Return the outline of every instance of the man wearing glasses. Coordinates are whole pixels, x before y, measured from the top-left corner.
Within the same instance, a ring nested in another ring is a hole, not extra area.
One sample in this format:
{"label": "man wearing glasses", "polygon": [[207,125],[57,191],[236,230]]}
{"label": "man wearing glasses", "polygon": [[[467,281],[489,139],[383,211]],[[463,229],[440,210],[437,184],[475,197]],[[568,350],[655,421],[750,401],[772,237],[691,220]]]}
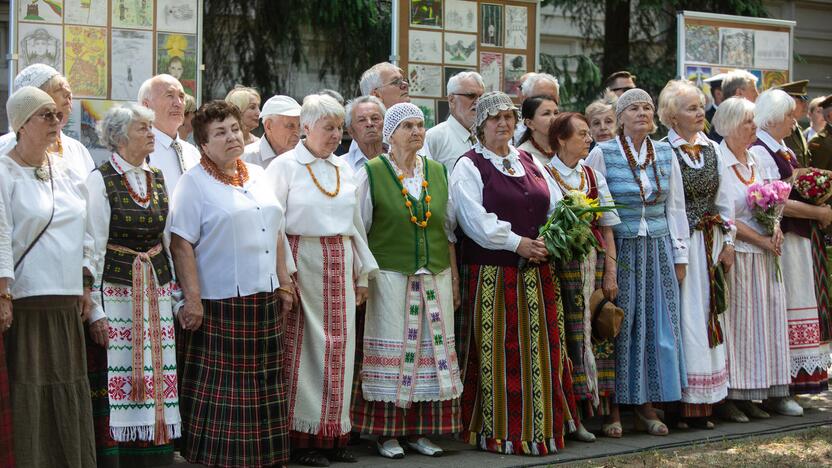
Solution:
{"label": "man wearing glasses", "polygon": [[427,131],[425,144],[433,159],[444,164],[450,174],[458,158],[467,152],[476,141],[476,138],[472,131],[476,115],[476,105],[479,98],[484,92],[484,83],[480,74],[476,72],[461,72],[450,78],[447,85],[449,109],[449,115],[446,121],[435,126]]}
{"label": "man wearing glasses", "polygon": [[617,71],[610,75],[605,82],[607,89],[619,97],[625,92],[636,87],[635,81],[636,76],[627,71]]}
{"label": "man wearing glasses", "polygon": [[394,105],[399,103],[410,102],[409,91],[409,84],[400,68],[388,62],[383,62],[375,65],[363,73],[359,84],[362,95],[367,96],[372,95],[380,99],[387,109]]}

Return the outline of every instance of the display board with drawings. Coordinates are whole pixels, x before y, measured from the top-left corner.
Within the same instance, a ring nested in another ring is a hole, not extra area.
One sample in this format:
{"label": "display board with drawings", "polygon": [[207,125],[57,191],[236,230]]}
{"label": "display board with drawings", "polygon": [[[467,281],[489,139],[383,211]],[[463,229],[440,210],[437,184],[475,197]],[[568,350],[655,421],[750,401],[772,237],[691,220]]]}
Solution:
{"label": "display board with drawings", "polygon": [[746,70],[758,77],[758,87],[762,90],[790,81],[792,70],[793,30],[795,25],[793,21],[725,15],[688,11],[677,14],[678,40],[677,53],[678,75],[695,83],[710,97],[709,85],[703,81],[712,76],[730,71],[737,68]]}
{"label": "display board with drawings", "polygon": [[502,91],[514,97],[519,95],[519,79],[525,72],[536,70],[538,53],[537,26],[539,2],[531,0],[393,0],[398,2],[399,12],[394,30],[398,32],[398,49],[392,52],[410,83],[411,100],[425,112],[427,126],[444,121],[448,111],[447,80],[457,73],[470,70],[477,71],[483,76],[486,91]]}
{"label": "display board with drawings", "polygon": [[80,140],[91,152],[96,160],[102,158],[103,149],[95,133],[95,126],[108,108],[124,102],[136,102],[139,87],[145,80],[158,73],[169,73],[181,82],[186,92],[200,101],[202,60],[200,55],[202,0],[18,0],[13,2],[12,19],[16,35],[13,47],[15,62],[13,74],[33,63],[46,63],[65,75],[73,90],[74,104],[70,119],[63,131]]}

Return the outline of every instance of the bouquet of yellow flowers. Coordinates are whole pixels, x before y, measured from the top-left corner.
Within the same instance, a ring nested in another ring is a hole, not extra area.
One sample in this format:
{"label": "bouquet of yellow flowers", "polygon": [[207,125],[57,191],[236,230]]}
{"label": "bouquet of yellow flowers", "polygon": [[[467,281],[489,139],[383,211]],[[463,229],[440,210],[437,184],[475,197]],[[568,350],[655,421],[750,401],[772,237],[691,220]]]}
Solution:
{"label": "bouquet of yellow flowers", "polygon": [[558,203],[552,215],[539,231],[539,235],[543,238],[552,261],[564,264],[574,260],[581,261],[595,248],[599,247],[599,243],[592,231],[592,223],[601,217],[603,212],[615,211],[616,206],[602,206],[599,199],[591,199],[581,191],[574,190],[567,193],[563,199]]}

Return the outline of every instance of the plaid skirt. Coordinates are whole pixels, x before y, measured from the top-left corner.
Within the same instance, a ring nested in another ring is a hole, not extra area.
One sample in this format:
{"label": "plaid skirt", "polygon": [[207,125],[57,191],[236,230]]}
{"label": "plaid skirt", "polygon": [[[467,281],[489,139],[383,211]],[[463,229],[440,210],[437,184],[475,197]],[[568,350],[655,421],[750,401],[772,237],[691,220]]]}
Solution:
{"label": "plaid skirt", "polygon": [[180,400],[183,423],[182,454],[189,462],[213,466],[267,466],[285,463],[288,459],[288,414],[285,381],[282,371],[283,340],[277,295],[273,293],[258,293],[250,296],[216,300],[203,300],[204,318],[200,330],[183,332],[182,348],[177,351],[183,354],[181,371],[182,377]]}
{"label": "plaid skirt", "polygon": [[6,368],[5,350],[2,331],[0,333],[0,466],[7,467],[14,467],[13,438],[13,433],[8,376]]}

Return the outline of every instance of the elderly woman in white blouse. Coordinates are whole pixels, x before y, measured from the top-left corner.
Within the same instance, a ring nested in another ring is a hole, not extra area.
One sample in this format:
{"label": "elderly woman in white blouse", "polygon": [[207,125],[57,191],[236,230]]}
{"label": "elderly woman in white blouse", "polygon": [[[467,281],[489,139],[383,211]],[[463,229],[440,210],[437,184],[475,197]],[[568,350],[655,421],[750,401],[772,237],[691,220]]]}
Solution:
{"label": "elderly woman in white blouse", "polygon": [[92,296],[95,306],[89,319],[89,336],[96,346],[87,346],[89,374],[94,410],[101,421],[96,424],[99,462],[109,460],[113,463],[172,463],[173,453],[171,439],[180,437],[181,423],[176,385],[177,379],[172,303],[173,277],[167,250],[163,244],[168,215],[169,200],[161,170],[147,166],[146,158],[154,149],[152,126],[154,115],[150,109],[133,104],[127,104],[109,110],[99,124],[99,139],[111,152],[110,157],[89,175],[87,182],[89,192],[87,230],[94,240],[93,269],[96,278]]}
{"label": "elderly woman in white blouse", "polygon": [[36,87],[19,88],[9,99],[6,107],[11,128],[17,134],[17,144],[6,157],[0,158],[0,191],[5,207],[3,214],[12,240],[13,266],[3,265],[3,275],[11,286],[4,296],[4,308],[8,311],[11,298],[12,321],[5,337],[14,424],[14,454],[18,466],[95,466],[95,453],[92,414],[84,348],[83,319],[90,309],[89,290],[84,283],[85,265],[89,265],[92,242],[85,242],[86,190],[81,179],[74,174],[65,161],[47,150],[57,139],[62,115],[49,95]]}
{"label": "elderly woman in white blouse", "polygon": [[367,245],[353,173],[347,162],[333,153],[340,143],[344,119],[344,109],[333,97],[315,94],[304,98],[300,118],[306,139],[269,165],[267,175],[278,200],[286,210],[286,231],[297,268],[297,286],[299,293],[299,307],[291,312],[287,334],[287,374],[290,392],[291,431],[290,436],[294,459],[303,465],[324,466],[331,461],[355,462],[355,457],[346,447],[351,427],[349,414],[355,355],[355,308],[367,298],[368,275],[378,269]]}
{"label": "elderly woman in white blouse", "polygon": [[740,97],[733,97],[721,102],[713,119],[715,130],[724,138],[720,145],[722,164],[720,171],[720,196],[732,205],[737,231],[735,264],[728,274],[730,297],[727,310],[722,317],[728,372],[728,401],[715,409],[721,418],[736,422],[748,422],[750,418],[768,418],[769,414],[755,405],[752,400],[789,396],[789,342],[786,313],[786,293],[783,280],[777,277],[775,262],[782,252],[783,235],[778,226],[772,235],[756,221],[746,201],[748,187],[755,183],[762,183],[778,178],[777,168],[767,154],[747,149],[756,139],[756,126],[754,122],[754,104]]}
{"label": "elderly woman in white blouse", "polygon": [[589,154],[586,164],[605,176],[611,194],[617,205],[623,206],[618,211],[621,223],[613,227],[617,253],[619,294],[616,302],[625,312],[620,333],[616,340],[616,403],[638,405],[635,411],[637,429],[659,437],[668,434],[668,428],[658,417],[652,406],[652,402],[675,401],[681,399],[681,390],[687,383],[680,328],[680,306],[679,283],[684,279],[688,257],[688,223],[685,211],[684,191],[679,164],[669,144],[652,140],[649,135],[655,131],[654,115],[655,107],[648,93],[640,89],[632,89],[621,95],[616,104],[619,132],[616,138],[599,144]]}
{"label": "elderly woman in white blouse", "polygon": [[285,464],[288,458],[288,422],[287,395],[282,367],[283,357],[283,323],[295,299],[286,254],[283,210],[260,167],[242,162],[243,146],[240,110],[225,101],[212,101],[202,106],[193,118],[194,135],[202,156],[201,163],[184,174],[177,184],[171,206],[171,248],[178,280],[184,295],[184,304],[177,317],[185,333],[179,351],[182,363],[180,398],[183,421],[183,455],[189,462],[213,466],[268,466]]}
{"label": "elderly woman in white blouse", "polygon": [[688,383],[682,390],[682,398],[680,427],[690,426],[708,429],[715,427],[709,419],[712,413],[712,406],[726,398],[728,387],[724,341],[719,319],[723,309],[717,297],[712,297],[710,292],[726,286],[716,270],[719,264],[726,274],[733,265],[735,228],[733,224],[733,208],[720,194],[721,179],[720,174],[721,158],[718,145],[705,136],[705,97],[701,90],[688,81],[674,80],[667,84],[660,94],[658,114],[661,121],[668,129],[667,141],[670,145],[681,170],[690,237],[687,273],[680,285],[681,301],[681,326]]}

